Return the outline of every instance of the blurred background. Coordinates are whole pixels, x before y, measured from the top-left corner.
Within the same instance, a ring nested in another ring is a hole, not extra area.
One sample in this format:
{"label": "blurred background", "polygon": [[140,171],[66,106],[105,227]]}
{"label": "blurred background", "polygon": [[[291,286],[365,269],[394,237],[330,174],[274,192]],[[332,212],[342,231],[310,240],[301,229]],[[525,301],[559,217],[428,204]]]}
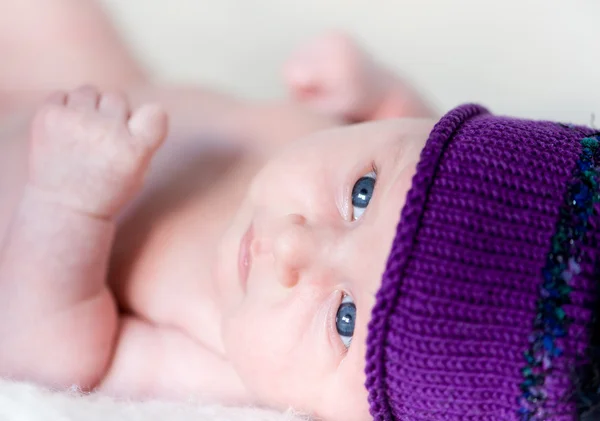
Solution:
{"label": "blurred background", "polygon": [[600,0],[594,0],[214,0],[102,0],[125,38],[129,41],[138,57],[154,71],[157,78],[170,81],[206,84],[252,98],[274,98],[286,94],[280,75],[281,65],[295,46],[327,29],[342,29],[352,34],[378,59],[396,70],[422,89],[442,112],[466,100],[480,102],[497,113],[591,124],[594,113],[596,117],[595,127],[600,127]]}

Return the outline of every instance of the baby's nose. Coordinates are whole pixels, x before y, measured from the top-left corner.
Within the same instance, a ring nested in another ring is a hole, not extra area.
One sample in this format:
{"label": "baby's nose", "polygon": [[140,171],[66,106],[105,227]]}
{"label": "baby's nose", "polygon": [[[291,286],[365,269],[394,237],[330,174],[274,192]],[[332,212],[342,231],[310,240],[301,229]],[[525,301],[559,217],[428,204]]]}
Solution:
{"label": "baby's nose", "polygon": [[286,217],[281,230],[273,242],[273,248],[272,252],[275,260],[277,278],[282,285],[289,288],[295,286],[298,281],[301,272],[311,265],[317,252],[318,252],[313,230],[307,223],[306,219],[302,216],[297,214],[291,214]]}

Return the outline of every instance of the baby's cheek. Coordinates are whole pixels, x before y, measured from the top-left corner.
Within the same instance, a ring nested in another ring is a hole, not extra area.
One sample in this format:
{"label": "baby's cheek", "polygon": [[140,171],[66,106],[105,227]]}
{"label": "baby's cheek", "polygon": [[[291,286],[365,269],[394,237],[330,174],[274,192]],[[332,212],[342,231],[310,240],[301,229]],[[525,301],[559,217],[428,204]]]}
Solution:
{"label": "baby's cheek", "polygon": [[[253,306],[246,302],[226,319],[224,330],[224,342],[227,355],[249,392],[254,395],[257,403],[282,410],[292,407],[303,412],[317,412],[322,404],[323,390],[332,388],[332,371],[321,357],[322,350],[316,350],[313,338],[308,334],[303,335],[294,328],[299,324],[293,318],[295,314],[268,309],[264,304]],[[312,340],[303,340],[306,336]]]}
{"label": "baby's cheek", "polygon": [[247,388],[261,401],[268,400],[266,404],[273,405],[272,401],[282,400],[278,396],[283,389],[289,389],[289,385],[291,353],[293,346],[291,334],[280,327],[275,316],[265,311],[260,312],[251,305],[244,303],[224,320],[223,337],[227,357],[231,362]]}

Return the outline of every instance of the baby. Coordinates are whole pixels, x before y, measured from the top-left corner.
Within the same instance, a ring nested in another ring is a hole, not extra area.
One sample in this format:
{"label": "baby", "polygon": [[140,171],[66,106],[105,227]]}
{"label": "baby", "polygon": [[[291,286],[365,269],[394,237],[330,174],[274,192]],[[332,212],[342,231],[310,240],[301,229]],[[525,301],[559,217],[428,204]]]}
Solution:
{"label": "baby", "polygon": [[[406,85],[376,65],[345,36],[330,33],[298,51],[289,61],[285,74],[297,104],[254,105],[206,92],[131,87],[128,95],[86,86],[70,92],[54,92],[36,112],[25,139],[25,128],[4,126],[2,180],[8,180],[0,198],[4,211],[0,226],[4,243],[0,256],[0,375],[65,389],[72,385],[130,398],[217,399],[222,402],[298,409],[329,420],[368,420],[369,414],[364,370],[366,327],[404,199],[421,149],[434,122],[428,119],[408,119],[350,126],[345,123],[405,116],[428,117],[431,109]],[[159,105],[137,105],[148,100]]]}
{"label": "baby", "polygon": [[[128,96],[88,86],[54,94],[35,112],[28,141],[15,123],[3,126],[1,180],[10,180],[2,191],[4,233],[0,261],[0,375],[61,388],[73,385],[128,398],[205,399],[282,408],[290,406],[326,420],[495,421],[596,420],[600,403],[600,286],[600,135],[587,127],[494,116],[484,108],[470,103],[453,109],[435,123],[430,109],[411,89],[369,59],[348,38],[334,34],[317,39],[292,57],[285,74],[296,104],[254,105],[199,90],[156,89],[143,82],[120,81]],[[10,95],[4,102],[16,109],[36,95]],[[77,7],[93,9],[93,4],[76,1]],[[125,75],[138,75],[133,64]],[[148,99],[160,105],[140,105]]]}

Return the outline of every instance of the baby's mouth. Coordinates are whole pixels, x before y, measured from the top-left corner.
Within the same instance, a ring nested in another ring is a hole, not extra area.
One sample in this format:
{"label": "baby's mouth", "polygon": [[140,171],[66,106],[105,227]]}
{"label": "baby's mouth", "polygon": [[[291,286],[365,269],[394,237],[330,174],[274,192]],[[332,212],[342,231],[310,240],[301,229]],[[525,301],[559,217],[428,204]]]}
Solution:
{"label": "baby's mouth", "polygon": [[253,224],[250,224],[250,226],[242,237],[240,243],[238,258],[238,269],[240,284],[245,293],[247,286],[247,282],[249,274],[252,264],[252,260],[251,245],[254,238],[254,233]]}

